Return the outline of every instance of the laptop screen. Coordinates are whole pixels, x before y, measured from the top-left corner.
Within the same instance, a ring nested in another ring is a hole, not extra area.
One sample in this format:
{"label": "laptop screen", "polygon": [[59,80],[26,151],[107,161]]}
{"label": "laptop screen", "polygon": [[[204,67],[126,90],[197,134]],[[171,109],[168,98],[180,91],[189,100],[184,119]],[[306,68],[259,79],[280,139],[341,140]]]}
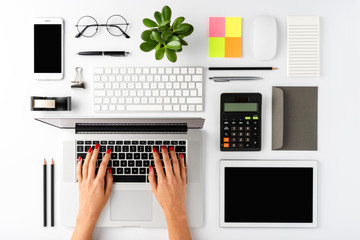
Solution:
{"label": "laptop screen", "polygon": [[235,223],[313,223],[313,168],[303,167],[225,167],[225,184],[224,188],[225,192],[225,200],[224,222]]}

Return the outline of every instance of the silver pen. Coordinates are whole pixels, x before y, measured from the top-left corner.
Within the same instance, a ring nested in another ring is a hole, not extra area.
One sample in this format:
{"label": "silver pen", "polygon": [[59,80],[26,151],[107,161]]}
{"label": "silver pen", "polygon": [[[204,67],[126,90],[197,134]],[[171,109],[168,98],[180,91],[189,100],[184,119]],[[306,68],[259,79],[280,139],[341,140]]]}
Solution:
{"label": "silver pen", "polygon": [[230,81],[245,80],[260,80],[264,78],[260,77],[250,76],[245,76],[233,77],[229,76],[231,77],[211,77],[208,79],[213,80],[215,81],[213,82],[226,82]]}

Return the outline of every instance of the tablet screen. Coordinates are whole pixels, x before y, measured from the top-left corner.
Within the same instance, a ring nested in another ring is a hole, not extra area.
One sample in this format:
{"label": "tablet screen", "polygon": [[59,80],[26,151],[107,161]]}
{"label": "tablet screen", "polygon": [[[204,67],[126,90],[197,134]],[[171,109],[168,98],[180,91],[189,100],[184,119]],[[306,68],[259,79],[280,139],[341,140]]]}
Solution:
{"label": "tablet screen", "polygon": [[225,184],[224,188],[225,198],[224,221],[230,223],[313,223],[313,168],[303,167],[225,167]]}

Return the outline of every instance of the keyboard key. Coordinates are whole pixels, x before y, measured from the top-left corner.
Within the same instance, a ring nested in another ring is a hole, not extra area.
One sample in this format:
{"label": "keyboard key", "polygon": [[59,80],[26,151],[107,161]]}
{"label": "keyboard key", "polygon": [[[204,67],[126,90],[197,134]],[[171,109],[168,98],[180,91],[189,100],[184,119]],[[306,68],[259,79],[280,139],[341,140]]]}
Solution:
{"label": "keyboard key", "polygon": [[129,146],[123,146],[122,149],[123,152],[129,152]]}
{"label": "keyboard key", "polygon": [[134,158],[135,160],[140,159],[140,153],[134,153]]}
{"label": "keyboard key", "polygon": [[84,151],[84,147],[82,146],[77,146],[77,152],[83,152]]}
{"label": "keyboard key", "polygon": [[163,145],[170,145],[170,141],[163,141]]}
{"label": "keyboard key", "polygon": [[129,159],[127,160],[132,159],[133,159],[133,154],[131,153],[127,153],[126,155],[126,159]]}
{"label": "keyboard key", "polygon": [[186,141],[179,141],[179,145],[186,145]]}
{"label": "keyboard key", "polygon": [[140,174],[146,174],[146,168],[140,168]]}
{"label": "keyboard key", "polygon": [[133,160],[129,161],[128,162],[128,166],[131,167],[135,166],[135,161],[131,161]]}
{"label": "keyboard key", "polygon": [[177,145],[178,143],[178,141],[171,141],[171,145]]}
{"label": "keyboard key", "polygon": [[93,145],[100,144],[100,142],[98,141],[93,141],[93,143],[92,141]]}
{"label": "keyboard key", "polygon": [[141,146],[142,145],[146,145],[146,141],[140,141]]}
{"label": "keyboard key", "polygon": [[125,160],[121,161],[120,163],[122,167],[126,167],[127,165],[127,161],[123,161]]}
{"label": "keyboard key", "polygon": [[144,152],[144,146],[138,146],[137,151],[140,152]]}
{"label": "keyboard key", "polygon": [[163,144],[162,141],[155,141],[155,144],[158,145],[162,145]]}
{"label": "keyboard key", "polygon": [[186,147],[184,146],[175,146],[175,151],[178,152],[186,152]]}
{"label": "keyboard key", "polygon": [[119,159],[125,159],[125,153],[119,153],[118,155]]}
{"label": "keyboard key", "polygon": [[85,152],[89,152],[87,151],[89,150],[91,146],[85,146]]}
{"label": "keyboard key", "polygon": [[138,168],[132,168],[132,174],[138,174],[138,170],[139,172]]}
{"label": "keyboard key", "polygon": [[137,167],[141,167],[142,165],[142,161],[137,161],[135,162]]}
{"label": "keyboard key", "polygon": [[141,155],[141,159],[144,160],[148,159],[148,154],[146,153],[142,153]]}
{"label": "keyboard key", "polygon": [[150,163],[150,161],[143,161],[143,165],[144,167],[148,167]]}
{"label": "keyboard key", "polygon": [[139,141],[132,141],[132,143],[130,144],[134,145],[138,145],[139,143]]}
{"label": "keyboard key", "polygon": [[77,156],[77,161],[79,158],[80,156],[84,161],[86,157],[86,153],[78,153]]}
{"label": "keyboard key", "polygon": [[80,144],[84,144],[84,141],[77,141],[77,144],[82,145]]}
{"label": "keyboard key", "polygon": [[124,170],[125,174],[130,174],[131,172],[131,168],[125,168]]}
{"label": "keyboard key", "polygon": [[122,145],[123,143],[123,141],[116,141],[116,145]]}
{"label": "keyboard key", "polygon": [[121,146],[115,146],[115,152],[121,152]]}
{"label": "keyboard key", "polygon": [[112,160],[117,159],[118,159],[118,154],[116,153],[111,153],[111,158]]}
{"label": "keyboard key", "polygon": [[113,167],[119,167],[120,166],[120,162],[118,160],[114,160],[113,163]]}
{"label": "keyboard key", "polygon": [[92,144],[92,141],[85,141],[85,144],[90,145]]}
{"label": "keyboard key", "polygon": [[[144,175],[131,175],[127,176],[121,175],[114,175],[113,178],[113,182],[146,182],[146,176]],[[129,174],[130,173],[126,173],[126,168],[125,170],[125,174]]]}
{"label": "keyboard key", "polygon": [[130,152],[136,152],[136,146],[130,146]]}
{"label": "keyboard key", "polygon": [[124,141],[124,145],[130,145],[132,143],[129,141]]}
{"label": "keyboard key", "polygon": [[123,174],[123,168],[117,168],[117,174]]}
{"label": "keyboard key", "polygon": [[108,144],[111,145],[115,145],[115,141],[109,141]]}
{"label": "keyboard key", "polygon": [[147,144],[150,145],[154,145],[154,141],[148,141]]}
{"label": "keyboard key", "polygon": [[101,143],[100,141],[101,145],[107,145],[107,141],[101,141]]}

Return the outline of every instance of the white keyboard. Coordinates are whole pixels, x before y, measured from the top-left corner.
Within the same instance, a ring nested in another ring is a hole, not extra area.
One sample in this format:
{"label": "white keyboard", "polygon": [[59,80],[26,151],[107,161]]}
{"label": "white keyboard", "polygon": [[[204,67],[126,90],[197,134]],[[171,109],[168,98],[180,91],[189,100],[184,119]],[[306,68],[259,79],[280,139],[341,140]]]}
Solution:
{"label": "white keyboard", "polygon": [[151,112],[162,111],[189,112],[194,111],[204,111],[203,67],[138,67],[116,68],[109,68],[97,67],[93,69],[94,85],[94,108],[95,112],[118,112],[147,111]]}

